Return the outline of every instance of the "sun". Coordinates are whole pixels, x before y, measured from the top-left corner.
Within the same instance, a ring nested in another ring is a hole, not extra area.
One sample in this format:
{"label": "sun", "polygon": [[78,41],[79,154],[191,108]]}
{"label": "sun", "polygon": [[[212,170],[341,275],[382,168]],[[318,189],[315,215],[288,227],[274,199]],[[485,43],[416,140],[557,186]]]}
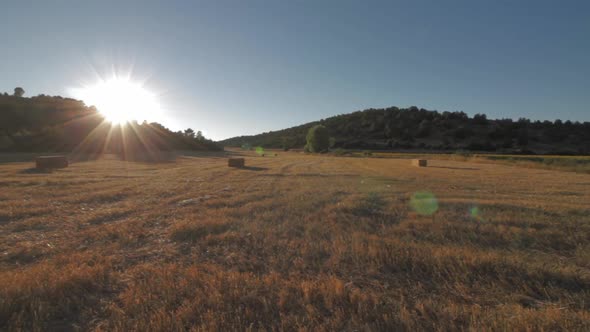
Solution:
{"label": "sun", "polygon": [[160,105],[156,95],[143,87],[143,85],[128,78],[115,77],[107,80],[101,80],[96,84],[76,90],[76,97],[82,100],[86,105],[95,106],[100,113],[104,116],[106,120],[115,124],[121,124],[134,121],[152,120],[158,118],[161,111]]}

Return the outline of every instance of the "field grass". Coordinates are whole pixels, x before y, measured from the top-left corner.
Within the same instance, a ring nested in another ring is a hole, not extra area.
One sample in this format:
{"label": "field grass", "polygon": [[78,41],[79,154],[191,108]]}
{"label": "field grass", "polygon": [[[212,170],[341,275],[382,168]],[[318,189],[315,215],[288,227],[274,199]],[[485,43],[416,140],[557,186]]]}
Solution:
{"label": "field grass", "polygon": [[518,155],[514,156],[508,155],[492,155],[488,156],[482,155],[480,156],[476,156],[475,159],[481,159],[502,162],[506,164],[515,164],[522,167],[539,168],[560,170],[571,171],[590,174],[590,156],[522,156]]}
{"label": "field grass", "polygon": [[[590,174],[464,161],[430,160],[428,168],[412,167],[407,159],[353,158],[278,152],[264,158],[246,152],[246,169],[228,168],[225,156],[212,154],[179,158],[176,163],[129,163],[111,159],[74,163],[68,168],[50,173],[35,173],[31,163],[0,163],[0,330],[194,331],[231,330],[358,330],[589,331],[590,327]],[[435,195],[438,209],[433,215],[421,215],[412,208],[415,193]]]}
{"label": "field grass", "polygon": [[390,158],[395,159],[407,159],[416,158],[442,160],[462,161],[466,161],[474,163],[487,163],[511,165],[527,168],[534,168],[576,172],[590,174],[590,156],[574,156],[552,155],[518,155],[496,154],[480,154],[467,152],[445,153],[406,153],[390,152],[368,151],[354,151],[338,150],[332,155],[339,155],[353,157]]}

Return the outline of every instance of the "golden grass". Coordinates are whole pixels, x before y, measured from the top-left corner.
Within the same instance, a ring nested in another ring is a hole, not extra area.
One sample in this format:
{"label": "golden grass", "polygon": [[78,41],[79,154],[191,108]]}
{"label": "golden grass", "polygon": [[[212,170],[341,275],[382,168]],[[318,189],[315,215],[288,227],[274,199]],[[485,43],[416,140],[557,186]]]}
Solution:
{"label": "golden grass", "polygon": [[[429,160],[429,168],[416,168],[406,159],[349,158],[281,152],[277,158],[245,154],[248,167],[241,169],[227,168],[227,155],[186,156],[173,163],[154,164],[124,162],[112,159],[74,163],[69,168],[48,173],[27,172],[30,163],[0,164],[0,330],[94,330],[101,331],[194,330],[473,330],[590,330],[590,175],[585,174],[450,160]],[[433,216],[422,216],[409,208],[413,193],[428,191],[438,197],[439,211]]]}
{"label": "golden grass", "polygon": [[[517,155],[495,154],[474,154],[469,152],[428,154],[426,153],[403,153],[381,152],[374,152],[369,155],[375,158],[387,158],[404,159],[419,158],[441,160],[464,161],[475,163],[484,163],[510,165],[526,168],[534,168],[576,172],[590,174],[590,156],[574,156],[552,155]],[[349,152],[348,155],[354,157],[367,157],[367,153],[353,152]]]}

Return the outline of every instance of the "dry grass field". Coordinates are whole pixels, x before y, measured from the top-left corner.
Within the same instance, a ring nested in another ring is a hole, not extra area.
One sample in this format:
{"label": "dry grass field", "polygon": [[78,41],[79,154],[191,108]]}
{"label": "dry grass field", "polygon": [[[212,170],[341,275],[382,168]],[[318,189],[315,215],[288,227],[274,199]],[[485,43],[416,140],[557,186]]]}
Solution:
{"label": "dry grass field", "polygon": [[[262,157],[246,153],[246,169],[228,168],[224,155],[182,157],[176,163],[128,163],[112,159],[73,163],[69,168],[41,174],[30,169],[32,163],[0,163],[0,330],[193,331],[238,330],[311,330],[315,331],[356,330],[586,331],[590,330],[590,174],[446,160],[431,160],[427,168],[412,167],[408,159],[352,158],[279,152]],[[414,193],[431,193],[437,198],[438,210],[434,215],[420,215],[412,207]]]}

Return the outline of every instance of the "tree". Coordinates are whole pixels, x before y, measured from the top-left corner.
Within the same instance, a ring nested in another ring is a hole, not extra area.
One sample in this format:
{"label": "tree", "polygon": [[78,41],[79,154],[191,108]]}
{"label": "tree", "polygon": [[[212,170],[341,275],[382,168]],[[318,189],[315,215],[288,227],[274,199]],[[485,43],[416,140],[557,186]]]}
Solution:
{"label": "tree", "polygon": [[14,90],[14,96],[18,97],[22,97],[24,95],[25,91],[22,87],[16,87]]}
{"label": "tree", "polygon": [[330,137],[329,140],[329,148],[331,149],[335,146],[336,142],[336,139],[334,137]]}
{"label": "tree", "polygon": [[421,121],[418,127],[418,129],[415,136],[420,138],[428,136],[430,134],[432,125],[430,121],[425,119]]}
{"label": "tree", "polygon": [[306,137],[307,144],[306,145],[306,150],[315,153],[324,152],[328,150],[330,143],[330,137],[327,129],[322,125],[317,125],[311,128],[310,128]]}
{"label": "tree", "polygon": [[484,114],[479,114],[479,113],[474,115],[473,120],[474,123],[480,125],[485,125],[488,123],[487,118],[488,117]]}
{"label": "tree", "polygon": [[292,148],[296,145],[296,138],[292,137],[284,136],[280,138],[281,144],[281,148],[285,151],[287,151]]}
{"label": "tree", "polygon": [[188,137],[193,138],[195,137],[195,133],[193,129],[189,128],[188,127],[185,131],[184,129],[184,135]]}
{"label": "tree", "polygon": [[470,137],[473,136],[474,133],[472,129],[464,127],[459,127],[453,131],[453,136],[457,139],[462,140]]}
{"label": "tree", "polygon": [[528,133],[526,129],[522,129],[520,130],[519,130],[517,138],[517,144],[522,147],[524,147],[528,145],[529,141],[529,137]]}
{"label": "tree", "polygon": [[0,150],[7,149],[11,148],[14,144],[13,140],[8,136],[4,136],[3,134],[0,134]]}

